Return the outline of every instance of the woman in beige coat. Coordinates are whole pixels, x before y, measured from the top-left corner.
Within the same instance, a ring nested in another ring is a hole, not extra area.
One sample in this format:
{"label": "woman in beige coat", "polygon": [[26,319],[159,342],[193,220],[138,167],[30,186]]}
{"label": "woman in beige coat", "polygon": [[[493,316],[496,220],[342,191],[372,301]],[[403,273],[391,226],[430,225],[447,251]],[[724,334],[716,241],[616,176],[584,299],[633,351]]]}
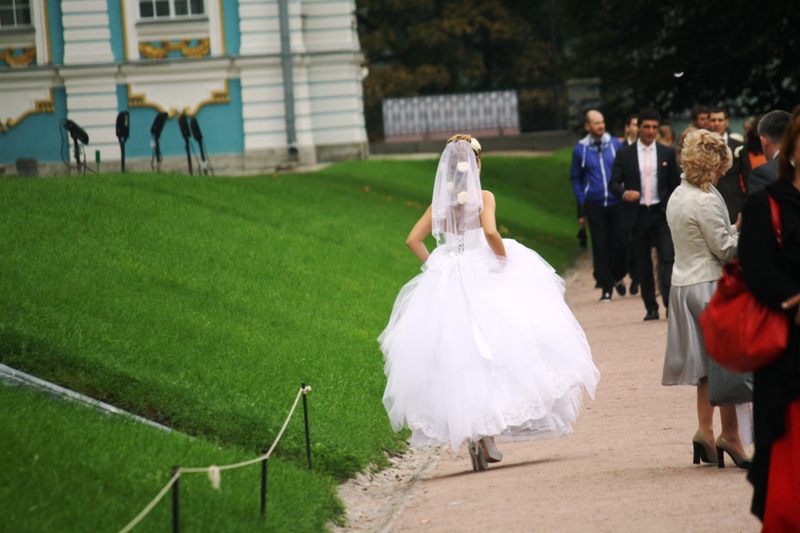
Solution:
{"label": "woman in beige coat", "polygon": [[693,439],[694,463],[718,463],[717,449],[727,451],[738,466],[747,467],[749,463],[740,439],[735,405],[720,407],[722,433],[715,442],[713,428],[714,409],[709,400],[708,389],[708,357],[698,319],[714,293],[724,263],[736,256],[740,219],[732,225],[725,204],[715,185],[719,179],[731,166],[732,156],[722,137],[701,128],[687,136],[680,156],[684,172],[680,186],[671,195],[667,209],[667,218],[675,247],[675,260],[672,277],[668,323],[668,334],[662,381],[662,385],[691,385],[697,387],[698,429]]}

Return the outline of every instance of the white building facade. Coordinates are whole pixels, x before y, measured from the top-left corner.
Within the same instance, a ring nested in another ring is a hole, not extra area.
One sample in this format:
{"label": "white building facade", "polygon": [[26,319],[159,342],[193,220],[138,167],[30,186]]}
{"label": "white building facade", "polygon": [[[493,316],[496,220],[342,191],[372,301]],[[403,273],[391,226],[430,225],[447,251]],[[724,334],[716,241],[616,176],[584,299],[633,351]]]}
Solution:
{"label": "white building facade", "polygon": [[114,130],[118,113],[127,109],[130,115],[130,137],[125,146],[130,169],[149,169],[152,154],[150,127],[159,111],[170,115],[160,137],[165,167],[179,170],[186,167],[185,149],[176,118],[182,113],[196,118],[202,130],[206,149],[218,171],[257,171],[295,160],[301,164],[364,157],[367,151],[361,88],[361,56],[352,0],[5,0],[0,6],[0,162],[11,175],[18,158],[36,158],[47,173],[63,173],[64,139],[69,134],[62,128],[65,118],[77,123],[90,137],[85,149],[91,163],[97,150],[103,163],[120,160],[120,147]]}

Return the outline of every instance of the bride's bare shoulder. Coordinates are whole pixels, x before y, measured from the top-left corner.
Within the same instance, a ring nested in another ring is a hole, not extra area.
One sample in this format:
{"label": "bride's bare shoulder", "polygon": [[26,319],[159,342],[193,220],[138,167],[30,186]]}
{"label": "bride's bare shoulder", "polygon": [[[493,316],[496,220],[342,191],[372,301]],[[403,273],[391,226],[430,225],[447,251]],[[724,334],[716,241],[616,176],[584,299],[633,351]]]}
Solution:
{"label": "bride's bare shoulder", "polygon": [[490,200],[494,200],[495,197],[494,196],[492,192],[487,190],[482,190],[482,196],[484,200],[484,201],[488,199]]}

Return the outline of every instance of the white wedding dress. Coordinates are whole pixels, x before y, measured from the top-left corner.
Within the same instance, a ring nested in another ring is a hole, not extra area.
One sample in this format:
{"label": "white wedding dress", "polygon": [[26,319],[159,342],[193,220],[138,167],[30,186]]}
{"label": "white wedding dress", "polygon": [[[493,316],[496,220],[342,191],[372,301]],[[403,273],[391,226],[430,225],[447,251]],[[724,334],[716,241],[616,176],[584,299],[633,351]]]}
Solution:
{"label": "white wedding dress", "polygon": [[[509,262],[504,266],[490,248],[480,226],[458,233],[436,232],[437,221],[433,229],[439,243],[417,276],[400,290],[388,325],[378,339],[385,358],[386,387],[383,402],[395,431],[411,428],[411,447],[448,444],[455,450],[466,441],[475,441],[485,436],[498,436],[500,440],[532,440],[569,434],[581,406],[584,387],[593,399],[599,377],[584,332],[564,301],[565,283],[537,253],[508,238],[503,240]],[[434,196],[434,220],[437,202]]]}

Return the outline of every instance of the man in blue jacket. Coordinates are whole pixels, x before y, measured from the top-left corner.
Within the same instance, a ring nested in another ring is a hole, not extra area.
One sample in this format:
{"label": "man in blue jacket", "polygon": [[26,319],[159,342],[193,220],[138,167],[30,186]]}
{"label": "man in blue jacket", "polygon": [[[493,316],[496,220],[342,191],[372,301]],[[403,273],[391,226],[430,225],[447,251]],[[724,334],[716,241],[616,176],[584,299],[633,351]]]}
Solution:
{"label": "man in blue jacket", "polygon": [[604,115],[595,110],[589,110],[585,116],[585,128],[588,132],[587,136],[578,142],[573,152],[570,178],[576,199],[578,210],[578,220],[582,228],[588,223],[592,243],[595,277],[602,290],[601,302],[611,302],[612,291],[615,287],[621,296],[626,294],[626,288],[622,280],[626,273],[627,236],[622,203],[608,189],[613,164],[617,150],[621,147],[621,143],[605,131]]}

